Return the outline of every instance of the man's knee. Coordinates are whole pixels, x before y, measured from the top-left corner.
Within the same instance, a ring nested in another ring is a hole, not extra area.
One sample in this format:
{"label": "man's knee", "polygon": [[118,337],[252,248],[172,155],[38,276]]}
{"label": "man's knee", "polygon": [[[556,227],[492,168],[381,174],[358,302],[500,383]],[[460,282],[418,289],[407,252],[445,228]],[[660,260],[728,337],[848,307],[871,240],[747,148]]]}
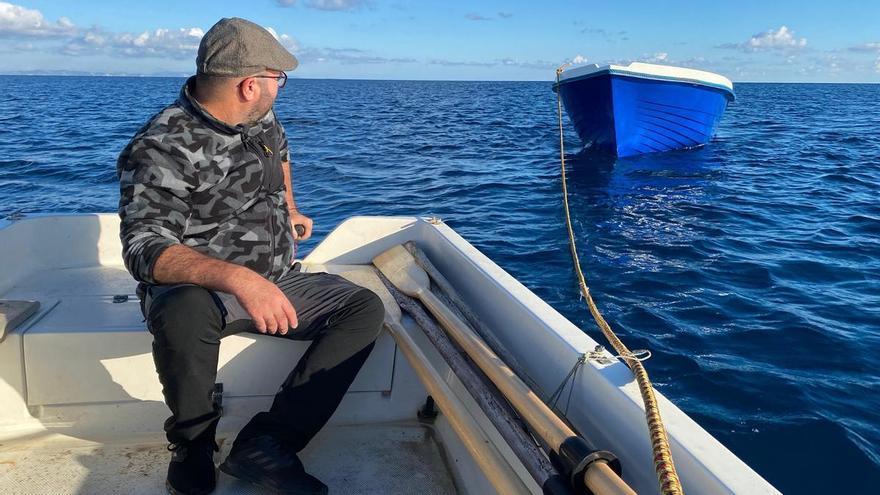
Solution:
{"label": "man's knee", "polygon": [[146,318],[148,327],[155,337],[171,344],[176,343],[184,344],[197,340],[219,340],[219,332],[222,326],[222,313],[211,293],[203,287],[192,285],[186,285],[171,289],[161,294],[155,299],[151,301]]}
{"label": "man's knee", "polygon": [[350,319],[356,323],[356,327],[362,332],[365,338],[371,341],[375,340],[378,336],[382,328],[385,314],[385,309],[382,300],[373,292],[367,289],[360,289],[349,298],[346,305],[350,311]]}

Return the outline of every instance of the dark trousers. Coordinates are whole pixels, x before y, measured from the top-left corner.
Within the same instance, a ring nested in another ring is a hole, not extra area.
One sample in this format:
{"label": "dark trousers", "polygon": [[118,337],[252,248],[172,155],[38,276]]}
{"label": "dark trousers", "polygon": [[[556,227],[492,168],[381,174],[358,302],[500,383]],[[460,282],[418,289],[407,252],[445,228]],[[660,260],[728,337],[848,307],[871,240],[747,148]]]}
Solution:
{"label": "dark trousers", "polygon": [[[338,276],[324,273],[303,273],[291,271],[276,284],[289,298],[298,315],[298,328],[278,338],[314,341],[283,383],[269,411],[259,413],[241,430],[236,442],[266,434],[273,435],[296,451],[301,450],[330,418],[371,351],[382,325],[384,310],[380,299],[373,293]],[[144,297],[144,311],[149,329],[154,336],[153,354],[166,402],[173,415],[164,423],[167,437],[171,443],[187,442],[213,434],[219,417],[211,398],[216,376],[220,339],[235,333],[256,331],[252,322],[233,296],[190,284],[150,286]],[[262,372],[257,366],[252,372]]]}

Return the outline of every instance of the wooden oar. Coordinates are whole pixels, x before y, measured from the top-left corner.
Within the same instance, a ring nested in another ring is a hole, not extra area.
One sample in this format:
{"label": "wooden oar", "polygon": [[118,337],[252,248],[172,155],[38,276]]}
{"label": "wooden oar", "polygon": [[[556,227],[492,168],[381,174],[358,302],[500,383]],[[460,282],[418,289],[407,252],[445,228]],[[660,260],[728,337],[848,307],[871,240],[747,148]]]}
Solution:
{"label": "wooden oar", "polygon": [[430,279],[440,290],[437,294],[460,319],[467,322],[470,326],[491,349],[532,389],[537,389],[536,383],[528,374],[518,361],[494,335],[480,319],[467,305],[456,289],[434,265],[424,252],[412,241],[408,241],[403,245],[411,254],[420,267],[426,271]]}
{"label": "wooden oar", "polygon": [[635,493],[610,467],[601,452],[594,452],[557,416],[513,372],[480,338],[430,291],[428,275],[418,266],[410,253],[402,246],[398,245],[374,258],[373,262],[396,287],[409,296],[419,299],[438,320],[452,338],[457,343],[500,390],[529,425],[531,429],[553,448],[562,464],[566,467],[574,485],[584,485],[595,495],[614,494],[631,494]]}
{"label": "wooden oar", "polygon": [[497,388],[454,343],[419,301],[402,293],[381,273],[375,272],[402,310],[410,315],[468,392],[507,444],[542,490],[545,495],[570,495],[572,491],[570,485],[557,471],[547,458],[553,450],[545,446],[543,451],[539,447],[535,437],[527,430],[526,425]]}
{"label": "wooden oar", "polygon": [[435,369],[428,365],[429,361],[422,351],[416,345],[408,331],[401,323],[401,311],[393,297],[372,269],[345,272],[341,275],[355,283],[371,290],[381,298],[385,307],[385,326],[449,422],[492,485],[501,494],[517,494],[530,492],[522,480],[482,431],[474,418],[467,411]]}

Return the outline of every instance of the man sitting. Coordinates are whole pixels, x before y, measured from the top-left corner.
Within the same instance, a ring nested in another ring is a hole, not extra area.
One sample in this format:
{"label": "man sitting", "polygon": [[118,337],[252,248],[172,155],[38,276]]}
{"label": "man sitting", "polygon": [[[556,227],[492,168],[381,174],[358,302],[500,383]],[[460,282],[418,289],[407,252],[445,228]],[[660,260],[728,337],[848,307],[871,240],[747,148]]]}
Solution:
{"label": "man sitting", "polygon": [[235,477],[283,493],[326,494],[327,486],[306,473],[297,455],[329,419],[371,351],[383,320],[383,305],[376,295],[335,275],[292,270],[297,226],[302,229],[300,240],[311,236],[312,221],[297,210],[290,178],[289,152],[285,132],[271,107],[297,61],[267,30],[246,20],[233,18],[220,20],[202,37],[197,58],[197,75],[186,80],[177,100],[157,114],[137,133],[119,157],[121,236],[126,267],[139,283],[138,292],[148,327],[153,336],[153,355],[171,417],[164,424],[172,456],[165,485],[172,494],[205,494],[215,489],[214,437],[219,415],[212,401],[221,337],[240,332],[254,331],[289,339],[314,341],[282,385],[269,411],[259,413],[240,431],[221,470]]}

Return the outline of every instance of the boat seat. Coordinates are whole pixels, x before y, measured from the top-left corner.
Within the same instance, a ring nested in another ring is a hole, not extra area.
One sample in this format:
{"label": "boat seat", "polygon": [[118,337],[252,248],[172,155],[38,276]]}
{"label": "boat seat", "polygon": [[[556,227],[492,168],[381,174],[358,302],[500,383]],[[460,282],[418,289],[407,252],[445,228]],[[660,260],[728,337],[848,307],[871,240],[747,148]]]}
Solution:
{"label": "boat seat", "polygon": [[39,303],[34,301],[0,300],[0,342],[4,341],[7,332],[15,329],[18,325],[26,320],[39,309]]}
{"label": "boat seat", "polygon": [[[40,302],[40,309],[14,331],[21,334],[28,406],[137,401],[163,401],[161,390],[151,353],[152,336],[146,329],[135,292],[136,283],[122,266],[91,266],[79,268],[58,269],[37,273],[20,282],[0,297],[9,300],[34,300]],[[242,334],[224,338],[221,344],[217,381],[223,383],[225,397],[272,396],[310,343],[257,334]],[[383,333],[370,357],[349,391],[387,392],[391,389],[395,344],[388,334]]]}

